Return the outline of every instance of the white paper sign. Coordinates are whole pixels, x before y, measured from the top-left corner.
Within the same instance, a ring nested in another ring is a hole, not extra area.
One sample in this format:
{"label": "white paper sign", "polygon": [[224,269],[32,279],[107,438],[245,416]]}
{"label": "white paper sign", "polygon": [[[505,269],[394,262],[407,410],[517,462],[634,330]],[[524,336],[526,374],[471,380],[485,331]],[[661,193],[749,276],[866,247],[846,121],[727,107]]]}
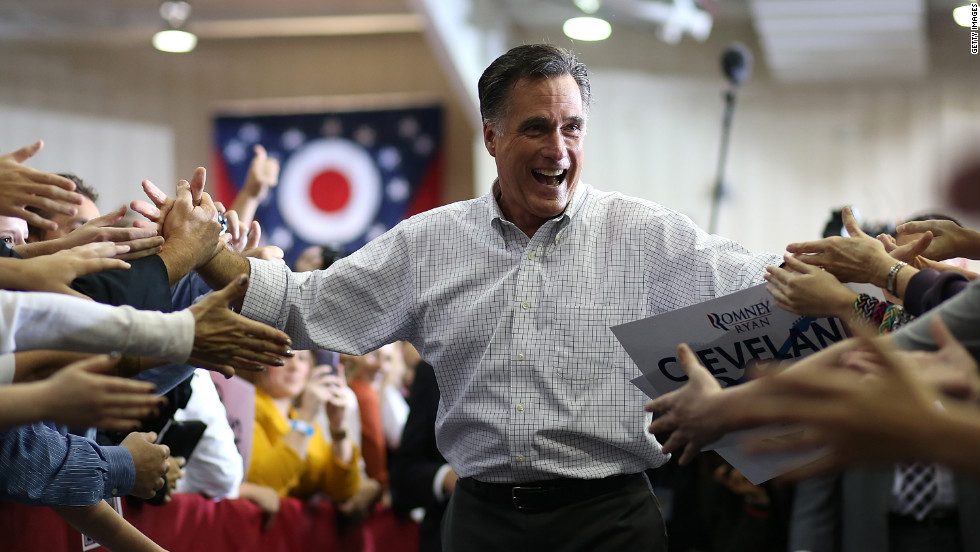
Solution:
{"label": "white paper sign", "polygon": [[255,386],[240,377],[227,378],[215,372],[211,372],[211,376],[216,388],[217,393],[225,408],[228,422],[233,431],[236,446],[243,459],[243,473],[248,474],[255,420]]}
{"label": "white paper sign", "polygon": [[[634,322],[610,328],[643,374],[631,382],[652,398],[682,387],[688,379],[675,355],[678,343],[687,343],[705,366],[724,387],[743,382],[747,369],[756,363],[792,360],[806,356],[846,338],[844,326],[840,320],[833,318],[802,317],[779,308],[765,286],[761,284],[723,297]],[[736,444],[748,434],[738,431],[709,446],[705,450],[714,449],[753,483],[757,484],[819,458],[819,453],[766,458],[743,455]],[[754,438],[770,438],[786,432],[778,427],[763,428]]]}

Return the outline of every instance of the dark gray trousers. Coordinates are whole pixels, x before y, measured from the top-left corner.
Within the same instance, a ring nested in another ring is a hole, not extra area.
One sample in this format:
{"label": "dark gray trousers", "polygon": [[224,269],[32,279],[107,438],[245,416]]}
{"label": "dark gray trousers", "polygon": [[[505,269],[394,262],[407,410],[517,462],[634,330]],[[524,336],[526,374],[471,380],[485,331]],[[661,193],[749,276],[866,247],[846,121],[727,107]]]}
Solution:
{"label": "dark gray trousers", "polygon": [[444,552],[640,552],[667,552],[667,539],[665,527],[658,503],[645,476],[638,483],[617,491],[574,502],[550,511],[526,512],[505,504],[485,502],[460,485],[456,486],[443,519],[442,532]]}

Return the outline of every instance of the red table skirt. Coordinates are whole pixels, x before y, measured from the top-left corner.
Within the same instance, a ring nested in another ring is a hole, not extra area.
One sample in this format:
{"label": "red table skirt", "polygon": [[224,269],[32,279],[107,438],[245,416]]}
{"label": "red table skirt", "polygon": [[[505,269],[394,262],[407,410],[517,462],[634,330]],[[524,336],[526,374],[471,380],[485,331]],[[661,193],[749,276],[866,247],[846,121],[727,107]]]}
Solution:
{"label": "red table skirt", "polygon": [[[294,499],[282,499],[280,511],[267,530],[262,530],[263,514],[259,508],[247,500],[226,500],[214,502],[198,495],[178,494],[171,503],[158,507],[149,506],[131,507],[123,500],[125,519],[161,546],[173,552],[213,552],[236,551],[287,552],[314,550],[348,552],[417,552],[418,526],[412,521],[379,509],[361,524],[340,529],[332,506],[328,501],[304,502]],[[51,510],[0,502],[0,551],[77,552],[82,550],[82,537]]]}

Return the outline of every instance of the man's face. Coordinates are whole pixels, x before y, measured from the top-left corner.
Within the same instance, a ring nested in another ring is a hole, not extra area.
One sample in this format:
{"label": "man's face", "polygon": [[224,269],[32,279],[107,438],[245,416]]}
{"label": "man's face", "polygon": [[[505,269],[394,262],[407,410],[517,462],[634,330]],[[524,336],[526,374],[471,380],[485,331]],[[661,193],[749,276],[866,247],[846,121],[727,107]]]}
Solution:
{"label": "man's face", "polygon": [[76,215],[55,214],[50,219],[58,224],[58,230],[47,231],[44,237],[45,241],[63,237],[92,219],[100,216],[100,213],[96,205],[87,197],[83,197],[83,203],[78,206]]}
{"label": "man's face", "polygon": [[28,231],[27,222],[23,219],[15,217],[0,216],[0,240],[9,247],[25,244]]}
{"label": "man's face", "polygon": [[544,222],[561,214],[567,206],[578,183],[584,155],[585,119],[579,87],[570,74],[561,77],[519,80],[510,91],[506,113],[496,132],[488,124],[484,124],[485,147],[496,162],[500,192],[499,205],[505,216],[530,237]]}

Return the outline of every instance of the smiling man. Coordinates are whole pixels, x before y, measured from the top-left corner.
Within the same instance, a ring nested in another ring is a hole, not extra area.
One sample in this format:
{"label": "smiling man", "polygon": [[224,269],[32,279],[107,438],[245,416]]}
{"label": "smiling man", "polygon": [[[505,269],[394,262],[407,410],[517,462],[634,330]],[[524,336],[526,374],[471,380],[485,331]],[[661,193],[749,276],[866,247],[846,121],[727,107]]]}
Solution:
{"label": "smiling man", "polygon": [[734,242],[704,233],[683,215],[647,201],[596,190],[580,180],[591,92],[586,69],[570,52],[550,45],[528,45],[512,49],[489,65],[479,82],[484,142],[499,172],[490,194],[417,214],[324,271],[295,274],[284,267],[222,251],[200,271],[212,287],[248,270],[252,280],[241,313],[289,332],[297,348],[325,348],[358,355],[397,340],[410,341],[433,367],[442,394],[435,427],[439,448],[460,478],[443,521],[445,550],[531,550],[594,551],[667,550],[664,524],[644,471],[668,460],[655,438],[646,431],[645,396],[628,381],[640,374],[608,327],[685,306],[761,283],[765,266],[779,263],[776,255],[755,256]]}

